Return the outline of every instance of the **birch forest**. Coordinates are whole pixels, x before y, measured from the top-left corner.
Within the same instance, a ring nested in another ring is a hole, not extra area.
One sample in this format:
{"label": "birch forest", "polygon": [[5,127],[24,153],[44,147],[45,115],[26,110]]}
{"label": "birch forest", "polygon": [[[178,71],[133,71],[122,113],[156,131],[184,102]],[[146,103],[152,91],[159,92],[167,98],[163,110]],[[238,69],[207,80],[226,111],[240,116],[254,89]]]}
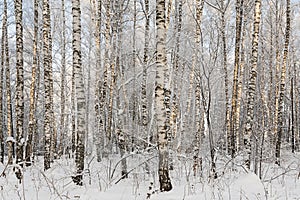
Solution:
{"label": "birch forest", "polygon": [[138,199],[170,199],[174,200],[211,199],[300,199],[300,0],[293,0],[0,0],[0,199],[34,199],[38,200],[71,199],[101,200]]}

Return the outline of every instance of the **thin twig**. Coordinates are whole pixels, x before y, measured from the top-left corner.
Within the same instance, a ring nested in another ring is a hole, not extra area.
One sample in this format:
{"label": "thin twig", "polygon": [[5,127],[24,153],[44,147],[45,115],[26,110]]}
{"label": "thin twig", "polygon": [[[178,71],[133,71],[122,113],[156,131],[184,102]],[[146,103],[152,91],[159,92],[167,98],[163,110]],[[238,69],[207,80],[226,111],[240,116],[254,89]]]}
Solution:
{"label": "thin twig", "polygon": [[115,183],[116,185],[118,183],[125,177],[130,173],[135,170],[135,169],[139,167],[150,160],[156,157],[159,157],[157,156],[158,155],[154,156],[146,160],[135,167],[130,170],[119,178]]}

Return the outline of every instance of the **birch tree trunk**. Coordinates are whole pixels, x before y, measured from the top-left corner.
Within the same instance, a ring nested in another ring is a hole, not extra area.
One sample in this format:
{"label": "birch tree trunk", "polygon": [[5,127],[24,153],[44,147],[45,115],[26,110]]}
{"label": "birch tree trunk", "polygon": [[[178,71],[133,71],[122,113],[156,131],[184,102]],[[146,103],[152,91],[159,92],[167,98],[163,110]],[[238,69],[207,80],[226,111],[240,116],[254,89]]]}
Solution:
{"label": "birch tree trunk", "polygon": [[100,95],[100,91],[102,86],[100,74],[101,66],[101,23],[102,15],[101,17],[102,2],[101,0],[97,0],[97,4],[96,9],[97,7],[96,16],[96,35],[95,39],[96,47],[96,79],[95,100],[95,114],[96,112],[95,123],[96,129],[94,137],[96,148],[97,161],[100,162],[102,158],[102,152],[103,146],[101,145],[103,142],[103,138],[100,136],[103,136],[103,129],[104,131],[103,122],[103,118],[104,116],[102,115],[103,111],[103,107],[100,108],[100,102],[101,100]]}
{"label": "birch tree trunk", "polygon": [[156,72],[155,103],[157,122],[156,121],[157,127],[158,140],[159,158],[159,167],[158,174],[159,172],[160,191],[171,191],[172,187],[171,181],[169,175],[168,157],[167,134],[166,136],[167,130],[165,129],[166,111],[164,107],[165,95],[165,90],[164,83],[165,79],[164,74],[168,70],[167,66],[166,49],[166,27],[165,4],[165,0],[156,0],[156,31],[157,29],[156,38],[156,65],[157,69]]}
{"label": "birch tree trunk", "polygon": [[[201,145],[201,91],[200,84],[198,83],[196,84],[195,93],[195,97],[196,117],[196,131],[194,134],[195,136],[194,141],[195,139],[194,153],[194,157],[193,155],[194,161],[193,168],[194,172],[194,176],[197,176],[196,175],[199,170],[202,171],[202,158],[199,158]],[[198,51],[197,47],[201,46],[200,45],[201,29],[200,24],[201,26],[201,20],[203,12],[204,2],[203,0],[196,0],[196,31],[194,36],[195,42],[195,48],[192,59],[192,63],[193,67],[191,68],[195,69],[198,57]]]}
{"label": "birch tree trunk", "polygon": [[292,128],[291,133],[291,143],[292,153],[295,153],[295,128],[294,121],[295,123],[294,110],[294,79],[292,76],[291,81],[291,87],[290,91],[291,101],[291,122],[292,120],[291,124]]}
{"label": "birch tree trunk", "polygon": [[[294,103],[291,104],[293,105],[292,110],[294,116],[293,117],[292,123],[294,131],[293,130],[292,137],[292,152],[298,151],[298,140],[299,136],[298,119],[298,101],[299,95],[296,95],[296,89],[298,81],[297,74],[298,73],[297,69],[297,63],[296,59],[294,59],[293,64],[293,71],[292,73],[294,74],[292,80],[293,78],[292,85],[293,86],[291,89],[291,99],[292,97],[294,98],[290,100]],[[293,46],[293,56],[295,56],[295,49]]]}
{"label": "birch tree trunk", "polygon": [[5,46],[5,27],[7,23],[7,4],[6,0],[4,0],[4,9],[3,18],[2,33],[1,50],[1,54],[0,73],[0,162],[4,164],[4,141],[3,122],[3,95],[4,77],[4,64],[5,56],[4,58]]}
{"label": "birch tree trunk", "polygon": [[228,142],[228,138],[230,138],[229,131],[230,133],[230,108],[229,101],[228,82],[229,82],[228,78],[228,74],[227,55],[227,51],[226,34],[225,29],[226,31],[226,24],[225,17],[226,9],[223,0],[221,0],[220,4],[221,6],[221,33],[223,48],[222,47],[223,53],[223,60],[224,78],[225,97],[225,120],[225,134]]}
{"label": "birch tree trunk", "polygon": [[241,104],[243,88],[244,69],[245,67],[245,47],[246,29],[246,17],[247,19],[246,15],[243,20],[242,36],[241,40],[240,67],[239,65],[240,74],[238,80],[236,102],[236,106],[234,126],[235,140],[235,144],[236,150],[239,150],[240,148],[240,138],[241,140],[240,131],[241,127],[240,126],[240,121],[241,115],[240,117],[241,111]]}
{"label": "birch tree trunk", "polygon": [[[114,92],[116,79],[115,66],[115,50],[117,46],[117,26],[116,19],[118,17],[113,17],[112,30],[112,41],[111,56],[109,66],[110,64],[110,75],[109,96],[108,108],[107,125],[107,134],[109,142],[109,149],[111,149],[112,145],[111,147],[112,137],[112,130],[113,122],[112,124],[113,118],[113,112]],[[114,2],[115,8],[113,8],[117,10],[118,13],[118,7],[120,2]]]}
{"label": "birch tree trunk", "polygon": [[279,98],[279,103],[278,122],[278,128],[276,145],[275,154],[276,160],[276,164],[280,165],[281,141],[283,132],[283,124],[284,104],[285,86],[286,76],[286,72],[288,56],[289,47],[290,31],[290,22],[291,24],[290,14],[291,10],[290,5],[290,0],[286,0],[286,21],[285,38],[283,60],[281,71],[280,87]]}
{"label": "birch tree trunk", "polygon": [[[36,84],[35,101],[35,106],[34,104],[35,112],[35,118],[34,129],[35,133],[33,139],[33,159],[37,157],[39,155],[38,148],[39,141],[40,137],[41,134],[39,134],[38,127],[38,119],[37,114],[39,110],[38,107],[38,103],[41,96],[42,95],[40,91],[41,80],[40,69],[40,61],[39,56],[40,58],[40,51],[38,51],[39,53],[37,53],[37,63],[36,80]],[[41,33],[40,36],[41,38]]]}
{"label": "birch tree trunk", "polygon": [[166,30],[170,29],[169,28],[170,18],[172,10],[172,6],[173,0],[169,0],[168,3],[167,9],[166,24]]}
{"label": "birch tree trunk", "polygon": [[258,50],[259,32],[261,13],[261,0],[255,0],[254,21],[253,29],[252,48],[251,62],[250,77],[248,85],[247,106],[246,127],[245,126],[244,141],[244,146],[246,155],[245,162],[246,165],[249,170],[250,168],[251,145],[251,138],[253,130],[252,127],[253,127],[254,109],[254,101],[256,94],[256,86],[257,70]]}
{"label": "birch tree trunk", "polygon": [[105,139],[106,140],[105,145],[104,156],[107,157],[108,155],[108,151],[107,153],[110,143],[110,131],[107,129],[110,127],[106,127],[105,118],[106,114],[105,113],[105,109],[107,105],[107,100],[108,80],[108,71],[110,67],[110,57],[109,59],[110,53],[110,30],[111,26],[110,5],[110,1],[106,0],[105,6],[106,12],[105,33],[105,48],[104,63],[103,82],[102,84],[100,94],[101,92],[100,99],[100,115],[104,116],[102,121],[100,121],[100,127],[104,126],[103,127],[103,140]]}
{"label": "birch tree trunk", "polygon": [[112,26],[112,44],[110,62],[110,74],[111,72],[109,91],[109,97],[108,112],[107,131],[108,140],[109,144],[109,148],[108,149],[110,153],[111,151],[112,145],[113,119],[114,99],[114,95],[116,79],[115,64],[116,66],[116,59],[117,39],[117,29],[119,25],[118,22],[118,17],[117,13],[121,11],[120,10],[119,6],[120,2],[115,2],[114,6],[115,12],[115,16],[111,19],[113,19]]}
{"label": "birch tree trunk", "polygon": [[[116,89],[116,102],[118,113],[117,111],[116,118],[116,131],[115,129],[118,145],[120,150],[121,162],[121,177],[124,178],[128,178],[127,164],[127,160],[125,156],[125,155],[128,150],[128,138],[124,132],[123,130],[127,130],[124,126],[126,122],[126,118],[125,120],[123,116],[124,115],[123,110],[127,107],[126,103],[127,101],[126,96],[123,102],[120,99],[120,90]],[[122,23],[123,19],[123,5],[121,4],[115,8],[116,10],[116,33],[118,34],[116,39],[117,39],[116,55],[116,76],[117,76],[121,75],[117,72],[120,72],[121,64],[121,60],[123,60],[124,59],[120,59],[121,55],[122,46],[123,38],[123,27]],[[124,101],[124,108],[120,107]],[[124,91],[124,95],[125,97],[125,93]],[[123,79],[123,77],[120,78]]]}
{"label": "birch tree trunk", "polygon": [[52,40],[51,21],[51,8],[50,3],[49,1],[48,7],[49,15],[47,16],[49,21],[49,28],[48,32],[49,42],[49,49],[48,47],[49,53],[49,62],[50,68],[49,66],[50,88],[50,98],[51,104],[50,102],[51,108],[51,119],[50,117],[51,123],[51,129],[52,135],[51,133],[50,158],[51,162],[53,162],[53,160],[57,158],[57,131],[55,118],[54,111],[54,101],[53,97],[54,93],[53,78],[53,69],[52,65],[53,61],[52,54],[52,48],[53,44]]}
{"label": "birch tree trunk", "polygon": [[74,64],[72,67],[72,75],[71,86],[72,84],[71,93],[71,111],[72,115],[71,120],[72,131],[71,136],[71,148],[72,156],[73,158],[76,149],[77,141],[76,132],[77,134],[76,125],[76,109],[75,88],[75,81]]}
{"label": "birch tree trunk", "polygon": [[15,9],[16,31],[16,65],[17,73],[16,94],[16,113],[17,117],[16,122],[17,122],[16,127],[16,144],[17,142],[16,149],[16,163],[22,163],[23,161],[23,152],[24,138],[23,133],[24,111],[24,96],[23,92],[24,88],[24,79],[23,58],[23,35],[22,14],[22,7],[23,1],[21,0],[16,0],[15,3]]}
{"label": "birch tree trunk", "polygon": [[[178,6],[178,10],[175,16],[175,25],[174,29],[176,30],[175,37],[175,51],[173,67],[174,68],[172,82],[173,80],[173,94],[172,105],[171,122],[170,120],[172,131],[172,138],[176,138],[177,132],[178,130],[178,126],[177,121],[178,123],[179,107],[180,95],[178,79],[179,74],[180,60],[180,41],[182,25],[182,9],[180,9],[178,4],[182,1],[179,1],[175,2],[175,4],[176,9]],[[178,146],[182,145],[181,144],[181,133],[180,131],[180,136],[177,136],[178,138]]]}
{"label": "birch tree trunk", "polygon": [[149,56],[148,58],[149,46],[149,39],[150,25],[149,6],[149,0],[145,0],[145,24],[144,45],[144,50],[143,67],[142,80],[141,87],[142,115],[142,124],[144,127],[144,133],[146,133],[146,127],[148,123],[148,111],[147,106],[148,108],[147,95],[147,72],[148,62]]}
{"label": "birch tree trunk", "polygon": [[270,37],[269,59],[269,77],[268,81],[269,81],[268,104],[269,109],[268,124],[268,128],[269,136],[272,137],[273,137],[271,133],[272,133],[273,129],[273,125],[274,119],[273,120],[274,114],[274,105],[273,107],[274,102],[272,98],[274,97],[274,88],[273,69],[273,60],[274,44],[273,40],[274,32],[273,23],[272,11],[269,11],[270,31]]}
{"label": "birch tree trunk", "polygon": [[234,69],[233,82],[233,86],[231,104],[231,113],[230,130],[229,134],[226,135],[230,137],[228,139],[227,137],[228,147],[229,153],[230,153],[233,158],[236,152],[236,144],[235,146],[236,139],[234,129],[235,131],[234,124],[235,126],[236,114],[237,95],[237,91],[239,72],[240,53],[241,39],[242,26],[243,6],[243,0],[236,0],[236,28],[235,49]]}
{"label": "birch tree trunk", "polygon": [[[6,72],[5,70],[6,84],[6,93],[7,113],[7,137],[13,138],[13,127],[12,110],[11,85],[11,81],[10,76],[11,76],[10,72],[9,51],[7,22],[7,1],[5,0],[4,3],[4,11],[3,24],[5,21],[6,25],[2,29],[5,30],[4,36],[5,58],[5,64]],[[13,164],[13,156],[14,148],[13,141],[8,139],[7,144],[7,148],[8,164]]]}
{"label": "birch tree trunk", "polygon": [[[280,22],[279,9],[278,0],[276,0],[275,3],[275,49],[276,64],[275,79],[275,102],[274,121],[274,137],[278,132],[278,120],[279,106],[279,102],[280,78],[279,76],[280,72],[280,54],[279,41],[280,33],[279,28]],[[276,140],[275,142],[275,137],[273,139],[272,137],[272,141],[275,145]]]}
{"label": "birch tree trunk", "polygon": [[45,100],[45,106],[44,127],[45,136],[44,157],[44,170],[46,170],[50,168],[50,153],[52,129],[51,118],[52,114],[51,113],[51,107],[52,109],[51,102],[51,85],[50,87],[51,82],[51,78],[50,74],[51,68],[50,62],[49,47],[49,38],[50,22],[49,1],[47,0],[43,0],[43,56],[44,74]]}
{"label": "birch tree trunk", "polygon": [[73,48],[73,62],[75,78],[76,91],[77,103],[77,141],[75,157],[76,170],[76,174],[73,178],[74,183],[78,185],[82,185],[83,174],[84,164],[84,156],[85,148],[84,144],[85,140],[85,124],[86,124],[85,120],[86,106],[84,90],[84,84],[82,71],[81,50],[81,17],[80,4],[80,0],[72,0],[72,4],[73,26],[73,40],[72,44]]}
{"label": "birch tree trunk", "polygon": [[131,103],[132,107],[130,109],[132,113],[132,120],[131,147],[131,151],[134,152],[135,140],[136,134],[135,134],[137,131],[136,121],[138,113],[137,112],[137,91],[136,70],[136,32],[137,14],[137,9],[136,0],[133,0],[133,26],[132,45],[132,59],[133,77],[133,94],[131,99]]}
{"label": "birch tree trunk", "polygon": [[26,144],[26,148],[25,155],[26,166],[30,166],[31,164],[31,159],[33,151],[32,143],[33,137],[35,133],[35,122],[36,122],[34,114],[35,114],[35,99],[36,81],[37,55],[38,35],[38,1],[34,0],[34,28],[33,49],[33,55],[32,72],[32,76],[30,88],[30,104],[29,119],[28,136],[27,134],[28,139]]}
{"label": "birch tree trunk", "polygon": [[61,90],[60,95],[61,101],[60,110],[60,137],[59,150],[58,152],[59,156],[62,156],[64,154],[65,136],[65,86],[66,82],[65,78],[66,74],[66,24],[65,19],[66,21],[65,12],[65,0],[62,0],[61,2],[62,14],[62,43],[61,56],[62,54],[61,63]]}

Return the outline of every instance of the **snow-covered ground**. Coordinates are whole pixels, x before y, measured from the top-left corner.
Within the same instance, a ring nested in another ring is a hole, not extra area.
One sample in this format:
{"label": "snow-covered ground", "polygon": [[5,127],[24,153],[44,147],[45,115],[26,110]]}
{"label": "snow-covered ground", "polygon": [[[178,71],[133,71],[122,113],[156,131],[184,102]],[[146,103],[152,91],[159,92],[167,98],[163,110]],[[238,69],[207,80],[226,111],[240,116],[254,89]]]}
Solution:
{"label": "snow-covered ground", "polygon": [[[61,159],[54,162],[51,168],[45,172],[43,170],[43,161],[41,157],[32,167],[23,168],[23,180],[20,185],[13,171],[13,166],[7,166],[5,174],[0,177],[0,200],[16,200],[20,199],[29,200],[51,200],[62,199],[66,200],[70,199],[95,200],[144,200],[150,191],[150,200],[178,200],[233,199],[245,199],[254,200],[259,199],[278,200],[300,200],[300,180],[299,176],[300,168],[300,154],[288,154],[283,156],[282,166],[279,167],[271,163],[263,163],[262,172],[262,181],[253,172],[247,172],[242,166],[236,165],[229,159],[225,162],[219,161],[217,167],[219,178],[215,180],[208,178],[209,170],[207,170],[209,165],[208,158],[204,163],[203,177],[193,177],[192,164],[191,160],[187,158],[176,161],[175,169],[171,171],[171,175],[173,187],[173,191],[162,193],[158,192],[159,187],[156,170],[157,162],[154,158],[150,163],[150,174],[145,173],[145,165],[141,164],[147,159],[141,155],[133,155],[128,158],[128,170],[135,168],[129,175],[129,179],[123,179],[116,183],[120,178],[119,164],[116,166],[117,161],[119,161],[118,154],[111,160],[106,159],[99,163],[91,158],[87,158],[86,163],[86,168],[83,186],[77,186],[73,184],[71,177],[74,171],[74,164],[72,159]],[[0,165],[0,174],[5,169],[5,165]],[[150,182],[153,182],[153,189],[149,191]]]}

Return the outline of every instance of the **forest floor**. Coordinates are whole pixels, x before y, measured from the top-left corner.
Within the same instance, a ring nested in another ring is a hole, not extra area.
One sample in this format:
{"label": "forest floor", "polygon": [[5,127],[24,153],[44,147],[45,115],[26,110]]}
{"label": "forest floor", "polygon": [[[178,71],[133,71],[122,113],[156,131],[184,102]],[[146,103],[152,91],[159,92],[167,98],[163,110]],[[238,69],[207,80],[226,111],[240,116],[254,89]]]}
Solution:
{"label": "forest floor", "polygon": [[[261,179],[252,172],[248,172],[243,166],[238,164],[238,158],[233,160],[229,158],[218,156],[217,164],[218,178],[214,180],[209,177],[209,156],[203,158],[203,168],[202,177],[198,176],[194,177],[192,169],[193,162],[191,158],[187,156],[182,156],[174,162],[175,164],[174,170],[170,171],[173,188],[170,192],[158,192],[159,186],[157,172],[157,158],[150,159],[148,163],[150,167],[149,173],[145,173],[146,169],[144,161],[151,157],[140,154],[134,154],[127,156],[128,170],[134,169],[129,174],[127,179],[120,179],[120,158],[117,154],[110,159],[106,159],[101,162],[96,162],[93,156],[86,159],[86,169],[84,173],[84,182],[83,186],[75,186],[71,178],[75,171],[73,159],[65,158],[55,161],[50,169],[45,172],[43,170],[43,162],[42,158],[38,158],[34,165],[23,169],[23,177],[21,185],[13,172],[13,168],[18,166],[0,166],[0,199],[3,200],[74,200],[78,199],[83,200],[145,200],[148,192],[151,200],[177,200],[234,199],[239,199],[260,200],[264,199],[273,200],[300,200],[300,154],[293,154],[285,152],[282,156],[282,162],[280,167],[271,162],[263,161],[261,169]],[[153,183],[153,189],[149,190],[150,183]],[[5,174],[1,173],[5,170]]]}

